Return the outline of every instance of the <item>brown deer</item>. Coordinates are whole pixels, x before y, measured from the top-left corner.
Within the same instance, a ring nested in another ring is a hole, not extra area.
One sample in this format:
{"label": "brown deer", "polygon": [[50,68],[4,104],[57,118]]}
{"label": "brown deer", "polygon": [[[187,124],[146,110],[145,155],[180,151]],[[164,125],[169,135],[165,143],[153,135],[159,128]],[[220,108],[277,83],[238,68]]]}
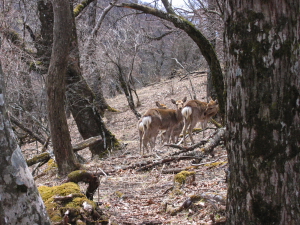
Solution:
{"label": "brown deer", "polygon": [[[170,138],[171,138],[172,143],[176,144],[176,142],[177,144],[181,133],[184,126],[184,122],[182,120],[180,123],[175,126],[172,134]],[[161,133],[161,144],[164,144],[166,141],[166,131],[165,131]]]}
{"label": "brown deer", "polygon": [[142,139],[140,143],[140,149],[142,147],[144,155],[144,149],[148,150],[147,144],[150,143],[151,150],[152,148],[153,150],[155,143],[153,144],[152,140],[155,139],[159,132],[159,130],[166,130],[166,137],[165,139],[168,143],[173,133],[174,127],[183,120],[183,115],[182,117],[181,111],[185,102],[187,98],[186,97],[181,100],[176,101],[171,98],[171,102],[176,105],[177,109],[176,110],[172,109],[149,109],[143,116],[141,120],[141,125],[138,126],[143,126],[143,135]]}
{"label": "brown deer", "polygon": [[[145,127],[143,122],[143,118],[141,118],[138,122],[139,139],[140,141],[140,153],[142,150],[142,140],[144,133]],[[159,132],[159,130],[157,130],[157,134],[155,134],[155,133],[150,136],[152,137],[149,137],[149,141],[151,148],[154,148],[155,146],[156,138]],[[164,104],[160,103],[156,101],[156,105],[158,108],[159,109],[167,109],[167,106]]]}
{"label": "brown deer", "polygon": [[217,114],[218,110],[219,110],[218,103],[217,101],[210,100],[209,103],[198,101],[200,100],[191,100],[186,103],[184,108],[182,110],[182,115],[184,116],[184,120],[183,135],[184,146],[186,146],[186,130],[188,130],[188,134],[193,145],[194,141],[192,137],[192,131],[198,122],[201,122],[201,125],[202,129],[206,128],[208,122],[210,118]]}

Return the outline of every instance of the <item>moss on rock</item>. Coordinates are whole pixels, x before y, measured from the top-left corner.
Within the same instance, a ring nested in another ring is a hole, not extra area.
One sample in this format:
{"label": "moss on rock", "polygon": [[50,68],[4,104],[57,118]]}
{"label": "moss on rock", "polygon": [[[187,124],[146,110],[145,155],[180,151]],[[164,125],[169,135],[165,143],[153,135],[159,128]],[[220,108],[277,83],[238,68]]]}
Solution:
{"label": "moss on rock", "polygon": [[[64,215],[67,210],[72,213],[72,218],[76,218],[80,216],[80,210],[84,201],[91,205],[95,210],[96,206],[96,203],[87,199],[87,197],[83,194],[82,194],[78,185],[72,182],[71,182],[60,185],[52,187],[42,186],[38,188],[46,207],[47,211],[52,222],[60,222],[63,218]],[[54,201],[54,196],[67,196],[71,194],[74,196],[76,196],[69,201]]]}

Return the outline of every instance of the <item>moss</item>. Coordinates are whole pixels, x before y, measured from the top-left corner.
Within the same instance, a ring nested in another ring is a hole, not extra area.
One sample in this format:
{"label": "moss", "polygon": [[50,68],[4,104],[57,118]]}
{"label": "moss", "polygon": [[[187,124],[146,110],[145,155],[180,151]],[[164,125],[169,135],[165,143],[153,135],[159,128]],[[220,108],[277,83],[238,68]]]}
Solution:
{"label": "moss", "polygon": [[47,172],[45,173],[55,170],[56,172],[57,168],[58,168],[56,163],[54,159],[50,159],[47,164],[47,167],[44,172]]}
{"label": "moss", "polygon": [[48,162],[46,161],[50,159],[50,154],[45,152],[46,153],[42,153],[30,159],[29,159],[26,161],[28,166],[29,166],[33,165],[39,162]]}
{"label": "moss", "polygon": [[74,171],[68,174],[68,179],[73,182],[77,183],[83,180],[84,180],[84,179],[88,173],[86,170],[77,170],[75,171]]}
{"label": "moss", "polygon": [[[72,215],[76,216],[76,213],[80,214],[79,213],[81,206],[82,208],[82,203],[85,201],[92,205],[95,209],[96,205],[93,201],[88,200],[84,194],[82,194],[78,185],[72,182],[71,182],[60,185],[52,187],[42,186],[38,188],[46,207],[48,213],[52,222],[58,222],[62,220],[64,213],[68,210],[69,210],[75,214]],[[68,202],[66,201],[55,202],[54,199],[55,196],[66,196],[70,194],[77,196]]]}
{"label": "moss", "polygon": [[88,1],[83,1],[75,7],[73,11],[73,13],[75,17],[78,16],[81,11],[88,5]]}
{"label": "moss", "polygon": [[210,168],[219,166],[223,165],[227,163],[227,161],[222,161],[224,162],[217,162],[205,164],[204,166],[210,167]]}
{"label": "moss", "polygon": [[185,183],[187,178],[187,177],[192,176],[196,175],[195,174],[195,172],[193,171],[183,171],[175,175],[174,180],[174,182],[179,184],[181,185]]}
{"label": "moss", "polygon": [[110,106],[108,106],[107,110],[111,112],[120,112],[120,111]]}
{"label": "moss", "polygon": [[121,191],[116,191],[115,193],[118,198],[122,198],[123,195],[124,197],[124,193],[120,192]]}

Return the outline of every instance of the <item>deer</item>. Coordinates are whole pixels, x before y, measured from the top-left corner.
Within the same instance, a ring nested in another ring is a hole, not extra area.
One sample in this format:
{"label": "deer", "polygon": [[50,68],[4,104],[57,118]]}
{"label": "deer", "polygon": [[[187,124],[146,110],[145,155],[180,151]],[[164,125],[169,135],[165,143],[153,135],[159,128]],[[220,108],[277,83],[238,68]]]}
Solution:
{"label": "deer", "polygon": [[193,145],[194,141],[192,135],[192,131],[198,122],[201,122],[201,125],[202,129],[206,128],[208,122],[210,118],[217,114],[217,113],[219,109],[218,102],[211,99],[208,103],[197,100],[191,100],[187,102],[182,110],[182,114],[184,118],[183,137],[184,146],[186,146],[186,132],[188,129],[188,134]]}
{"label": "deer", "polygon": [[181,112],[183,106],[187,99],[186,97],[181,100],[176,101],[173,99],[171,99],[171,102],[176,105],[177,110],[171,109],[150,109],[143,115],[141,123],[143,127],[143,135],[142,139],[140,143],[140,151],[144,153],[144,149],[148,150],[148,142],[152,150],[155,144],[151,140],[155,139],[158,134],[160,130],[166,130],[166,137],[165,139],[168,143],[176,125],[183,121],[183,116]]}
{"label": "deer", "polygon": [[[184,126],[184,121],[181,121],[180,123],[175,126],[172,134],[170,138],[171,138],[173,144],[174,142],[174,144],[178,143],[179,138],[181,133]],[[161,133],[161,144],[164,144],[166,141],[166,131],[165,131]]]}
{"label": "deer", "polygon": [[[138,127],[137,125],[139,133],[140,147],[140,153],[142,149],[142,139],[144,134],[145,128],[143,121],[144,116],[138,121]],[[159,132],[159,130],[157,130],[157,134],[155,133],[150,136],[152,137],[149,137],[149,142],[152,149],[153,147],[154,149],[155,145],[156,138]],[[157,101],[155,102],[158,109],[167,109],[167,106],[164,104],[160,103]],[[145,123],[145,125],[147,125],[146,121],[144,121]]]}

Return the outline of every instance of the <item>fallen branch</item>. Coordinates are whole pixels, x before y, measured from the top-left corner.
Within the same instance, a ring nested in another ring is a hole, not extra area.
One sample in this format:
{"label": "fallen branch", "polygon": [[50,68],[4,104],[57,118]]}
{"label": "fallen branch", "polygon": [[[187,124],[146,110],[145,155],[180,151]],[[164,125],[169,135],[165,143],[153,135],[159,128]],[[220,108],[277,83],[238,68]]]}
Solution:
{"label": "fallen branch", "polygon": [[225,127],[218,129],[213,135],[213,137],[208,140],[204,147],[199,150],[206,153],[207,154],[211,154],[209,155],[214,156],[213,152],[214,148],[218,146],[222,140],[223,142],[224,140],[226,128]]}
{"label": "fallen branch", "polygon": [[148,165],[143,166],[136,170],[139,172],[140,171],[145,171],[150,169],[156,166],[176,161],[184,160],[197,159],[195,160],[200,161],[205,157],[204,154],[199,153],[194,151],[194,152],[187,154],[186,154],[183,156],[174,156],[167,158],[165,158],[156,162],[148,164]]}
{"label": "fallen branch", "polygon": [[86,191],[86,194],[85,194],[89,200],[93,200],[93,196],[96,190],[99,186],[100,185],[100,181],[98,177],[94,174],[86,171],[84,170],[76,170],[78,171],[74,171],[69,174],[67,180],[66,178],[66,182],[72,182],[77,183],[82,182],[87,183],[89,184]]}
{"label": "fallen branch", "polygon": [[[72,146],[74,152],[76,152],[88,147],[98,141],[102,139],[102,137],[100,136],[96,136],[82,141]],[[28,160],[26,160],[28,166],[31,166],[37,163],[42,162],[46,162],[50,160],[51,158],[50,153],[46,152],[39,154]],[[45,145],[47,142],[46,140],[46,142]]]}
{"label": "fallen branch", "polygon": [[44,145],[44,144],[46,141],[46,139],[35,133],[31,130],[29,129],[21,123],[12,115],[10,115],[10,118],[11,122],[27,133],[39,142]]}
{"label": "fallen branch", "polygon": [[27,165],[30,166],[34,165],[34,164],[42,162],[45,163],[43,162],[48,162],[51,158],[50,153],[46,152],[42,153],[33,157],[33,158],[26,160]]}
{"label": "fallen branch", "polygon": [[72,146],[74,152],[76,152],[88,147],[92,145],[98,141],[102,140],[102,136],[98,135],[100,136],[91,137],[80,142]]}
{"label": "fallen branch", "polygon": [[173,153],[173,154],[170,155],[172,156],[177,155],[187,152],[192,151],[200,146],[205,144],[208,141],[204,140],[200,141],[202,142],[197,143],[192,146],[188,147],[187,146],[183,146],[172,144],[164,145],[166,146],[176,148],[181,150],[181,151]]}
{"label": "fallen branch", "polygon": [[185,200],[181,206],[171,211],[170,214],[173,216],[185,209],[186,209],[190,208],[193,204],[203,199],[207,201],[212,201],[212,200],[217,202],[223,205],[227,204],[226,203],[225,197],[222,196],[218,194],[206,193],[201,193],[203,194],[193,195],[189,197],[189,198]]}

